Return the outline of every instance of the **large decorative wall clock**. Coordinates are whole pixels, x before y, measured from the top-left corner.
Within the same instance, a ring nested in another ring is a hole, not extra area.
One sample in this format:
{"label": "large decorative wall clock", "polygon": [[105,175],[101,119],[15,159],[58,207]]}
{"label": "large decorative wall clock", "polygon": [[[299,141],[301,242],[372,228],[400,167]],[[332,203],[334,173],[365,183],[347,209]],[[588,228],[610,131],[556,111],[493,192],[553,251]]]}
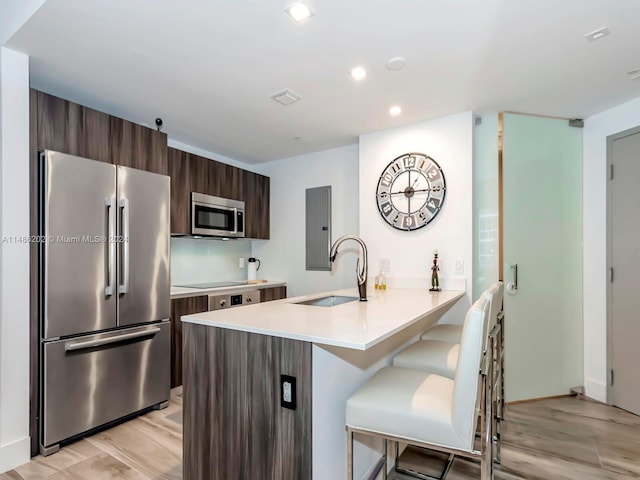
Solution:
{"label": "large decorative wall clock", "polygon": [[409,231],[418,229],[427,225],[437,216],[441,209],[445,198],[446,190],[446,183],[444,174],[441,168],[434,159],[422,153],[407,153],[392,160],[383,171],[378,182],[376,193],[377,205],[382,218],[390,225],[398,230]]}

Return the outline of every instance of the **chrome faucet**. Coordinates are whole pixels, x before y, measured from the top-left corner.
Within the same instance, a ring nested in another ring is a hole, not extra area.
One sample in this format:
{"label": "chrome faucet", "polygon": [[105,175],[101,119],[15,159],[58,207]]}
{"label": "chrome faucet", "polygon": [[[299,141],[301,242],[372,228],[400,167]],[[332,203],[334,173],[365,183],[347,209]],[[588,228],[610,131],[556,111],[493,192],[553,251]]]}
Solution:
{"label": "chrome faucet", "polygon": [[353,240],[360,244],[362,255],[362,263],[360,260],[360,255],[359,255],[356,266],[356,270],[360,300],[361,301],[367,301],[367,290],[366,286],[367,280],[368,263],[367,256],[367,248],[363,240],[356,236],[352,235],[344,235],[336,240],[331,247],[329,261],[334,262],[338,253],[338,248],[345,240]]}

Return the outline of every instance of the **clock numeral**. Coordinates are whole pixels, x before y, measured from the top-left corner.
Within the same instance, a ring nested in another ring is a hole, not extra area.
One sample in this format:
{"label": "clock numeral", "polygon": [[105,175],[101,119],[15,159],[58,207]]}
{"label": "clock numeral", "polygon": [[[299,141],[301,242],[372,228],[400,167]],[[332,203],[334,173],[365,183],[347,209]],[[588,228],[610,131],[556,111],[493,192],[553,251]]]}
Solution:
{"label": "clock numeral", "polygon": [[403,160],[404,168],[407,169],[414,169],[415,167],[416,161],[416,157],[414,156],[408,156],[410,157],[405,157]]}
{"label": "clock numeral", "polygon": [[437,193],[441,191],[442,190],[442,186],[440,185],[432,185],[431,187],[431,191],[435,193]]}
{"label": "clock numeral", "polygon": [[432,214],[437,210],[439,209],[440,204],[440,200],[436,198],[431,198],[427,203],[426,207]]}
{"label": "clock numeral", "polygon": [[380,199],[385,199],[389,196],[389,192],[385,191],[383,191],[379,193],[378,196]]}
{"label": "clock numeral", "polygon": [[411,228],[413,225],[414,227],[415,220],[414,222],[414,217],[409,215],[404,218],[404,222],[403,223],[406,228]]}
{"label": "clock numeral", "polygon": [[386,203],[380,206],[383,213],[387,216],[388,216],[393,212],[393,208],[390,203]]}
{"label": "clock numeral", "polygon": [[434,166],[432,169],[427,172],[427,174],[430,180],[432,180],[437,177],[439,176],[439,172]]}
{"label": "clock numeral", "polygon": [[393,174],[395,174],[399,172],[402,168],[399,164],[400,163],[394,163],[391,167]]}
{"label": "clock numeral", "polygon": [[381,181],[380,182],[382,186],[386,187],[390,187],[390,186],[393,181],[394,177],[391,173],[387,172],[385,172],[382,177]]}

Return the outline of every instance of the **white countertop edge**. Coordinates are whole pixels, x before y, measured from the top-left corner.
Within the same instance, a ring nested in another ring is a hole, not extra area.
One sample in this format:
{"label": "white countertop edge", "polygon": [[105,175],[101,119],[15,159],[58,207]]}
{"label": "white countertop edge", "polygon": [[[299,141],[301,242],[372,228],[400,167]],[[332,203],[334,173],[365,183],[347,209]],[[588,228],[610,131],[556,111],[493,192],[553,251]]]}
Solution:
{"label": "white countertop edge", "polygon": [[[442,310],[461,299],[465,294],[465,290],[447,290],[451,293],[455,293],[453,297],[440,305],[435,309],[418,316],[387,332],[371,341],[363,343],[348,342],[333,338],[326,338],[319,336],[312,336],[272,329],[258,327],[250,325],[241,325],[223,321],[205,320],[189,315],[181,317],[182,322],[258,334],[309,342],[314,344],[340,347],[364,351],[378,344],[423,319],[427,314],[432,315]],[[334,294],[345,294],[344,290],[338,290],[284,299],[269,303],[273,305],[277,303],[289,304]],[[238,308],[259,308],[260,304]],[[305,305],[299,305],[295,307],[308,308],[319,308]]]}
{"label": "white countertop edge", "polygon": [[286,282],[282,281],[267,281],[267,282],[247,284],[245,285],[235,285],[224,287],[219,287],[203,289],[197,288],[191,288],[172,286],[170,292],[170,298],[173,299],[185,298],[198,296],[216,294],[231,294],[245,292],[251,290],[268,288],[282,286],[286,286]]}

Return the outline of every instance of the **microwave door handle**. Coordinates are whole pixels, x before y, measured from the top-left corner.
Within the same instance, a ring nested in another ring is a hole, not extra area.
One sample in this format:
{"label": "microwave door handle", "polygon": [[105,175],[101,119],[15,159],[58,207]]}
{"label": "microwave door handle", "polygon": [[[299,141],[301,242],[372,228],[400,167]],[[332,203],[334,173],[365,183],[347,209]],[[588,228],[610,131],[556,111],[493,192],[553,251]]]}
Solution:
{"label": "microwave door handle", "polygon": [[234,229],[232,232],[232,234],[237,234],[238,232],[238,210],[237,208],[233,208],[234,218]]}

